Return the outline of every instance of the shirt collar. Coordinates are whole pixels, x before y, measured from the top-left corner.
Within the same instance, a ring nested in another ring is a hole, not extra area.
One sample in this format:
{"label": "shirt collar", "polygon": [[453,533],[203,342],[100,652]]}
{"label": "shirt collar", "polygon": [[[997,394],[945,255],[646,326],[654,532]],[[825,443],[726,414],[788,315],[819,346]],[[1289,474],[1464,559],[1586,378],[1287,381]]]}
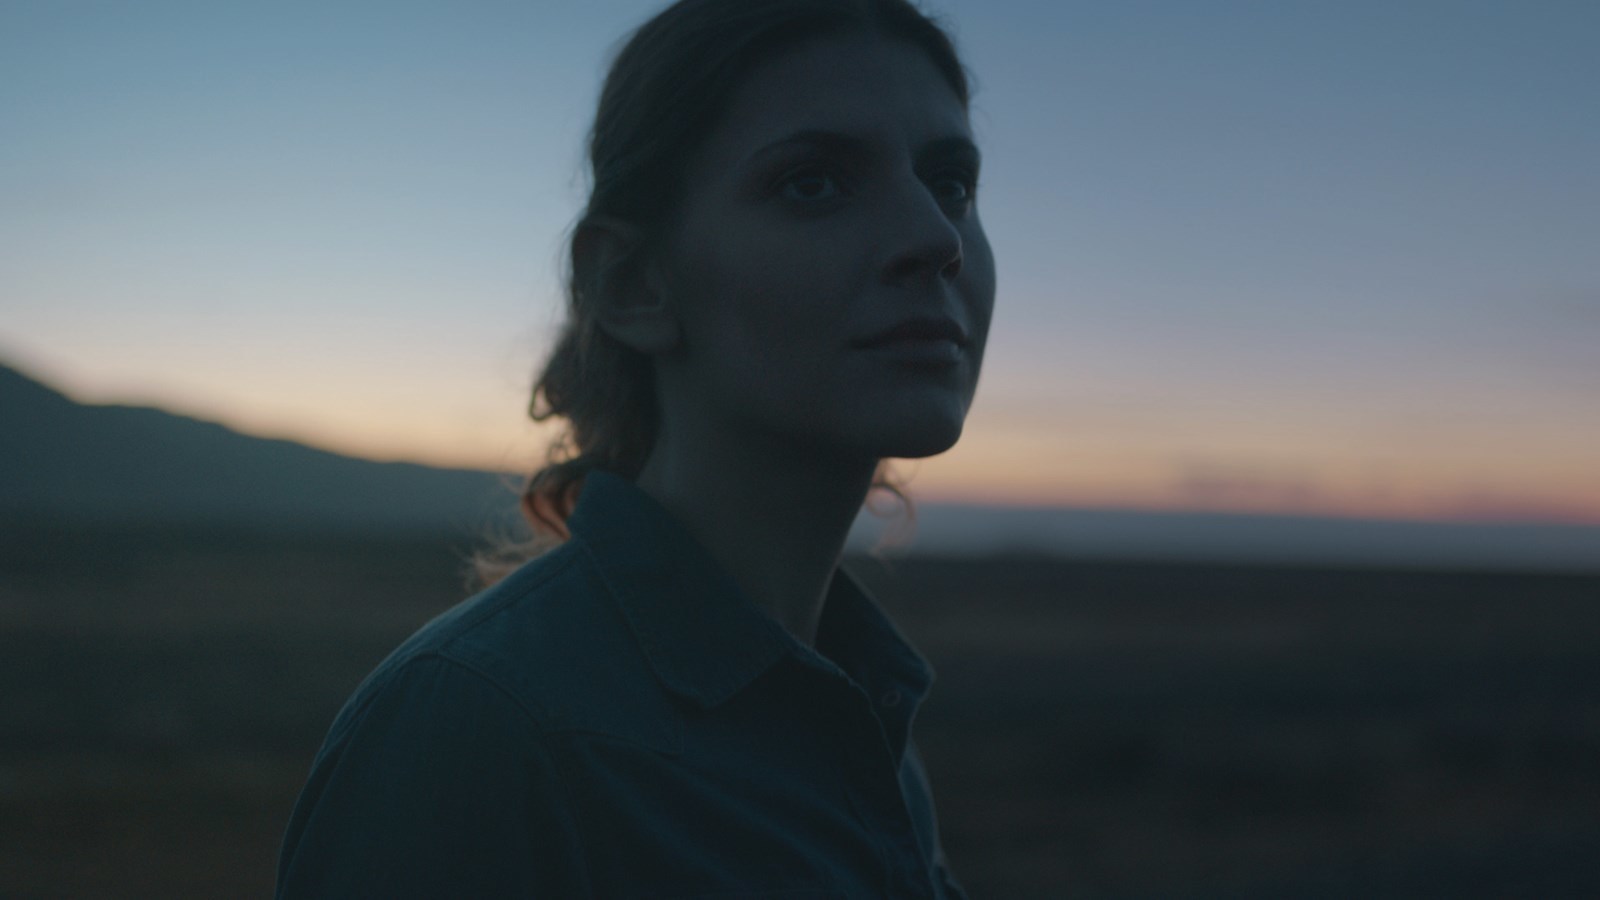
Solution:
{"label": "shirt collar", "polygon": [[[822,659],[746,599],[732,579],[669,511],[631,482],[614,473],[596,469],[588,473],[567,527],[586,548],[658,677],[667,688],[710,709],[729,699],[784,657],[794,655],[816,665]],[[876,701],[888,691],[900,691],[909,709],[914,709],[933,678],[927,663],[907,643],[860,584],[844,570],[836,568],[819,625],[818,646]]]}
{"label": "shirt collar", "polygon": [[911,731],[912,722],[935,677],[930,665],[915,651],[859,583],[843,569],[836,569],[818,627],[817,648],[840,666],[863,689],[878,718],[895,759],[901,760]]}

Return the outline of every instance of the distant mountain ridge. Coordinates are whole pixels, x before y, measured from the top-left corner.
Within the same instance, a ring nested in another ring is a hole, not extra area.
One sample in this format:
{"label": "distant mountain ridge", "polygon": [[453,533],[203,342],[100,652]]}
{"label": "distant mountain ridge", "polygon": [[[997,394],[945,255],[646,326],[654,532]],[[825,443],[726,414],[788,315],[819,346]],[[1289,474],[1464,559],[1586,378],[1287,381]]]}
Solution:
{"label": "distant mountain ridge", "polygon": [[0,365],[0,521],[59,520],[100,524],[240,525],[250,527],[461,531],[506,519],[514,510],[514,497],[501,476],[491,473],[357,459],[287,441],[248,436],[221,425],[147,407],[82,404],[10,367]]}

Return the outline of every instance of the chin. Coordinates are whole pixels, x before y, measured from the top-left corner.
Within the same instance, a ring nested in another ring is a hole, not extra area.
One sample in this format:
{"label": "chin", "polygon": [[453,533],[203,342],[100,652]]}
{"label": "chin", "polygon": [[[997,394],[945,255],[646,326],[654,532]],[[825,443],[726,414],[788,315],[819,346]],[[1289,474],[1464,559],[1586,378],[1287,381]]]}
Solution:
{"label": "chin", "polygon": [[791,440],[813,446],[820,452],[839,455],[843,458],[879,460],[887,458],[918,459],[939,455],[953,448],[963,434],[966,404],[951,402],[929,405],[903,401],[898,403],[856,407],[852,410],[833,410],[846,414],[829,416],[825,424],[808,428],[790,427],[782,430]]}
{"label": "chin", "polygon": [[853,416],[857,440],[869,455],[879,458],[917,459],[938,455],[954,447],[962,435],[969,402],[949,395],[937,397],[937,402],[928,402],[926,397],[913,395],[894,398],[896,402],[874,403],[869,419],[865,408]]}
{"label": "chin", "polygon": [[925,458],[941,454],[953,448],[959,440],[962,432],[962,422],[921,423],[918,427],[896,428],[893,433],[882,435],[877,456],[890,458],[911,459]]}

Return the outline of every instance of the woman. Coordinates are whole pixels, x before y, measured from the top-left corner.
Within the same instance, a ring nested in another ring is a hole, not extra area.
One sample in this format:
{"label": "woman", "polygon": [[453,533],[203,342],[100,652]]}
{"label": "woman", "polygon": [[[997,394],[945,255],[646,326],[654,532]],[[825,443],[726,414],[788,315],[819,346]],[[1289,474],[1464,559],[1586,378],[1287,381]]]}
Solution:
{"label": "woman", "polygon": [[640,28],[614,61],[591,136],[592,198],[571,239],[570,318],[534,393],[572,426],[566,456],[532,477],[523,502],[544,552],[416,633],[363,683],[334,723],[295,811],[280,860],[278,897],[962,897],[939,847],[933,804],[909,728],[932,674],[839,563],[848,529],[889,458],[931,456],[955,444],[976,387],[994,296],[994,264],[974,206],[978,158],[968,121],[966,78],[945,34],[903,0],[681,0]]}

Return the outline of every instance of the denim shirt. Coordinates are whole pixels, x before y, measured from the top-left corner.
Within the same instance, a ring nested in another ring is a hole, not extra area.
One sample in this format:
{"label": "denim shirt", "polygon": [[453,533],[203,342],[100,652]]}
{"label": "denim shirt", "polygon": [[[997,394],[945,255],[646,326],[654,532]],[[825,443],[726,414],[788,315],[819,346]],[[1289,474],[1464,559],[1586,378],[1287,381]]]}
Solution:
{"label": "denim shirt", "polygon": [[630,482],[606,471],[589,474],[569,521],[572,539],[422,627],[372,672],[337,715],[287,827],[278,870],[277,897],[469,898],[822,897],[964,898],[945,866],[929,787],[909,730],[933,677],[931,671],[849,573],[835,570],[812,650],[755,607],[673,515]]}

